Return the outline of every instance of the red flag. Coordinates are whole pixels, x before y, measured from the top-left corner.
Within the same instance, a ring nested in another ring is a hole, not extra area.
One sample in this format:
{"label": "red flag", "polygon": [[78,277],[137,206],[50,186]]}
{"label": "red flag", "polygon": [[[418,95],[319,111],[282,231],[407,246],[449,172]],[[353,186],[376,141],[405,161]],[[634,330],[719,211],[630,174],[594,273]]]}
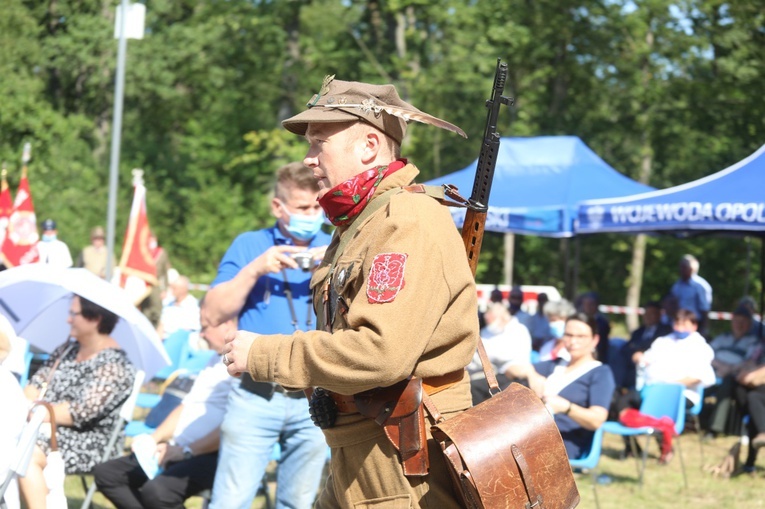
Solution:
{"label": "red flag", "polygon": [[3,165],[2,174],[2,180],[0,184],[0,248],[2,247],[6,234],[6,232],[10,216],[13,210],[13,204],[10,190],[6,178],[6,170]]}
{"label": "red flag", "polygon": [[[134,195],[129,222],[125,236],[120,264],[120,286],[134,292],[137,303],[143,299],[150,290],[149,285],[157,285],[156,265],[150,249],[148,240],[150,232],[145,199],[146,190],[139,174],[134,180]],[[136,284],[144,283],[142,292],[136,292]]]}
{"label": "red flag", "polygon": [[39,239],[37,228],[35,212],[27,176],[27,168],[25,164],[22,168],[22,173],[15,199],[12,212],[9,218],[7,230],[2,246],[2,261],[8,267],[37,262],[39,258],[36,245]]}

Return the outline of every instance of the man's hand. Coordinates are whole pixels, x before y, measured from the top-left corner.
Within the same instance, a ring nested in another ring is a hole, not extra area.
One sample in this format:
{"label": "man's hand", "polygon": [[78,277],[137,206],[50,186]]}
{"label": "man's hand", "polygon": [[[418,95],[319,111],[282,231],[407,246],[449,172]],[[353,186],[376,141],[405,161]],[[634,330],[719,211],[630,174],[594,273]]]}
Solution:
{"label": "man's hand", "polygon": [[281,245],[277,246],[272,246],[251,262],[245,268],[251,272],[255,279],[269,273],[277,273],[286,268],[290,268],[294,269],[298,268],[296,261],[291,256],[291,254],[305,251],[305,247],[286,245]]}
{"label": "man's hand", "polygon": [[183,447],[178,445],[170,445],[167,443],[162,443],[157,446],[157,456],[159,465],[164,469],[168,463],[180,461],[184,459],[183,452]]}
{"label": "man's hand", "polygon": [[253,341],[260,335],[253,333],[241,330],[227,336],[225,339],[223,361],[227,368],[229,374],[233,376],[238,376],[247,371],[247,364],[249,351]]}

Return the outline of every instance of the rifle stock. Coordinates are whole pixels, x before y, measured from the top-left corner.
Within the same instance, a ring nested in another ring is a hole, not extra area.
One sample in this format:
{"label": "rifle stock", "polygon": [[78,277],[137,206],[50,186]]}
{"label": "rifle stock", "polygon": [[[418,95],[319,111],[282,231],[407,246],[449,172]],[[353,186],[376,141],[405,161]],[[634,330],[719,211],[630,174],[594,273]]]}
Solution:
{"label": "rifle stock", "polygon": [[462,236],[469,265],[474,277],[476,272],[484,234],[487,215],[490,192],[495,169],[500,137],[496,128],[500,106],[504,104],[509,105],[513,103],[513,99],[503,96],[504,89],[507,76],[507,64],[498,59],[491,99],[485,103],[488,109],[486,125],[480,153],[478,160],[475,179],[462,230]]}

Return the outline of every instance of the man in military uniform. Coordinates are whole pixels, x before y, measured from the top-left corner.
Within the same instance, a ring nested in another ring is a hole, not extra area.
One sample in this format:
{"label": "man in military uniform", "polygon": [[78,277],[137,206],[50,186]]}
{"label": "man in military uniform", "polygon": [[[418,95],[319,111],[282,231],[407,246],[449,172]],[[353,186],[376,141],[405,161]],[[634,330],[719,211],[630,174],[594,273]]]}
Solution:
{"label": "man in military uniform", "polygon": [[[341,507],[457,507],[443,457],[429,432],[434,417],[415,405],[415,415],[402,408],[401,414],[425,416],[419,428],[422,439],[409,435],[411,420],[392,430],[388,427],[407,400],[413,381],[416,395],[419,385],[445,419],[471,406],[470,384],[465,368],[475,352],[478,330],[476,290],[462,241],[446,207],[411,185],[419,171],[400,156],[399,149],[406,130],[406,120],[412,119],[460,132],[459,128],[422,112],[400,99],[394,87],[328,79],[303,112],[282,122],[286,129],[307,139],[310,147],[304,161],[320,182],[319,202],[337,229],[321,265],[315,271],[311,283],[320,330],[268,337],[241,331],[229,340],[225,361],[231,374],[248,372],[254,380],[275,382],[289,389],[313,389],[312,411],[332,450],[331,475],[316,504],[318,508]],[[422,447],[412,456],[412,443]]]}

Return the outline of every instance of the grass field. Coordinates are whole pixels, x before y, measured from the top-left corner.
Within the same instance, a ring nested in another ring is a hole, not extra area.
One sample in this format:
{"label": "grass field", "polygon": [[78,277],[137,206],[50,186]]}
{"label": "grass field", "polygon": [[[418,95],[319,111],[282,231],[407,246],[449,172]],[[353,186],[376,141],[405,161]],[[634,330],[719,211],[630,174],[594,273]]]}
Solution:
{"label": "grass field", "polygon": [[[702,466],[719,463],[732,445],[737,441],[737,437],[721,437],[704,443],[703,449],[704,459],[702,463],[698,437],[695,433],[686,433],[675,441],[680,441],[689,487],[684,489],[680,458],[677,451],[670,465],[660,466],[657,461],[658,446],[652,442],[643,487],[638,486],[636,463],[633,459],[621,461],[617,459],[622,446],[621,437],[605,434],[603,454],[597,472],[611,477],[610,484],[597,484],[597,490],[601,509],[636,509],[653,508],[692,509],[765,508],[765,460],[761,457],[756,471],[752,474],[742,474],[729,479],[718,479],[703,471]],[[591,476],[584,474],[576,474],[581,497],[580,509],[595,508]],[[68,477],[66,489],[71,508],[79,508],[85,496],[79,477]],[[112,509],[112,505],[97,493],[93,507],[97,509]],[[198,496],[187,500],[186,507],[196,509],[201,507],[202,501]],[[252,508],[264,508],[264,499],[261,495],[253,503]],[[742,462],[745,458],[745,449],[742,453]]]}

